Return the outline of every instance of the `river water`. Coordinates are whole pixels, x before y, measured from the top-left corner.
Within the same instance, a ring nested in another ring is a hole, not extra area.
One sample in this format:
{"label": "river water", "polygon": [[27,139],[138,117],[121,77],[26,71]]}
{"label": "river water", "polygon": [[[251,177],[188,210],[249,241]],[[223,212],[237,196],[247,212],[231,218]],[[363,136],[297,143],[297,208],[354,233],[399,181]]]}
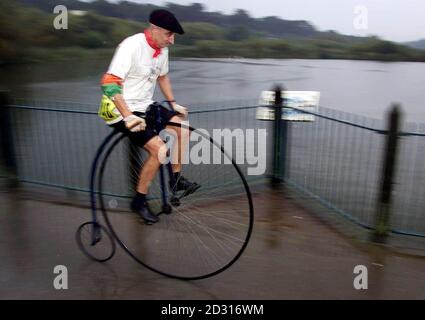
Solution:
{"label": "river water", "polygon": [[[406,120],[425,123],[425,93],[423,89],[425,84],[425,63],[405,62],[388,62],[332,60],[218,59],[180,59],[171,61],[170,74],[177,100],[182,104],[186,104],[193,110],[201,107],[212,106],[216,107],[238,105],[257,102],[262,90],[269,90],[279,83],[289,90],[312,90],[321,92],[320,106],[374,118],[381,119],[391,103],[397,102],[402,104]],[[70,101],[87,104],[87,109],[96,108],[100,95],[99,80],[107,68],[110,61],[77,61],[66,63],[54,63],[2,68],[2,72],[8,76],[2,78],[1,83],[10,89],[14,97],[48,101]],[[157,91],[156,98],[161,101],[161,95]]]}

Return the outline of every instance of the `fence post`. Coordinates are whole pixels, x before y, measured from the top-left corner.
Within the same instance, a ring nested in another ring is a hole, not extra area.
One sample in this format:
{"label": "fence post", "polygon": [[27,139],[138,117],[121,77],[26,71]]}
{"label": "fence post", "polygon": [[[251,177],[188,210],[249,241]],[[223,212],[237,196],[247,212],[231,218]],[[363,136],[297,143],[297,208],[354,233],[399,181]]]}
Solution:
{"label": "fence post", "polygon": [[282,105],[281,86],[276,86],[274,90],[275,92],[274,110],[275,110],[274,114],[273,149],[274,147],[273,154],[273,162],[272,179],[272,183],[281,183],[280,171],[281,161],[280,157],[281,137],[281,119]]}
{"label": "fence post", "polygon": [[17,164],[15,156],[15,152],[13,142],[13,127],[11,121],[9,103],[9,99],[8,95],[6,91],[0,91],[0,152],[1,162],[5,169],[7,174],[8,182],[9,187],[15,187],[18,185],[17,172]]}
{"label": "fence post", "polygon": [[[290,148],[289,144],[290,122],[286,120],[281,120],[281,144],[280,151],[281,165],[280,172],[282,179],[285,179],[289,177],[289,152]],[[285,103],[285,99],[282,99],[282,104],[283,102],[282,108],[286,107]]]}
{"label": "fence post", "polygon": [[285,174],[285,154],[287,134],[287,126],[286,122],[281,120],[282,115],[283,101],[282,92],[284,89],[279,85],[274,88],[275,96],[274,107],[274,111],[275,109],[273,140],[273,164],[272,179],[272,183],[281,183]]}
{"label": "fence post", "polygon": [[375,228],[373,236],[373,241],[382,243],[386,241],[389,229],[392,200],[392,193],[394,181],[398,143],[398,138],[401,120],[401,107],[397,104],[393,104],[389,113],[388,120],[388,133],[386,139],[386,145],[383,157],[383,164],[381,176],[381,183],[376,215],[375,222]]}

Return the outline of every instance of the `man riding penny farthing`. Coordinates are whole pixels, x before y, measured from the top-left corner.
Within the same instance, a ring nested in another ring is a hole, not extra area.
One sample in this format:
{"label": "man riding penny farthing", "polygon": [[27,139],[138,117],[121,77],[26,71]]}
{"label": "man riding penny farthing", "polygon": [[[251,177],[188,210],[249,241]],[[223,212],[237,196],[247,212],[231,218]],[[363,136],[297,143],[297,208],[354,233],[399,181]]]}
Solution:
{"label": "man riding penny farthing", "polygon": [[[169,77],[168,47],[174,44],[176,34],[181,35],[185,32],[175,16],[167,10],[154,10],[149,19],[150,25],[145,31],[126,38],[117,48],[108,70],[101,80],[103,95],[99,114],[113,130],[100,147],[93,162],[90,187],[93,221],[82,225],[77,233],[77,240],[83,252],[98,261],[106,261],[115,253],[115,238],[123,249],[137,261],[148,268],[167,276],[183,279],[199,279],[214,275],[227,268],[237,260],[246,246],[252,230],[253,217],[252,202],[248,186],[240,170],[219,144],[187,124],[188,110],[176,102]],[[189,148],[193,136],[206,143],[229,159],[232,170],[209,164],[188,164],[183,161],[185,149]],[[111,244],[103,256],[96,256],[90,251],[102,242],[102,234]],[[152,101],[157,82],[165,98],[166,106]],[[96,216],[98,202],[109,229],[98,224]],[[172,148],[159,134],[165,130],[172,138]],[[133,194],[120,196],[113,188],[132,190]],[[84,234],[88,235],[88,244],[84,244]]]}

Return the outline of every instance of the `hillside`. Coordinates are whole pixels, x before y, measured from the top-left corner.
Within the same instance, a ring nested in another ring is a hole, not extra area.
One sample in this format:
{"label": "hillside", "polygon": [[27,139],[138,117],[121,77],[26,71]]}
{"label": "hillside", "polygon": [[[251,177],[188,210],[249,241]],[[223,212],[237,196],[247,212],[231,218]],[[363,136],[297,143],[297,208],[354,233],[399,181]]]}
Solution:
{"label": "hillside", "polygon": [[[248,12],[240,9],[236,10],[235,14],[230,15],[226,15],[216,12],[207,12],[202,4],[196,3],[187,6],[170,3],[165,7],[173,12],[181,21],[188,22],[203,22],[213,24],[220,27],[227,28],[238,27],[243,26],[248,32],[261,33],[267,37],[287,38],[302,37],[314,37],[318,32],[311,24],[305,21],[289,21],[274,17],[268,17],[257,19],[250,17]],[[123,19],[132,20],[138,22],[144,22],[148,20],[149,13],[153,10],[161,7],[148,4],[141,4],[125,1],[118,3],[110,3],[104,0],[98,0],[91,2],[83,2],[75,0],[16,0],[21,4],[38,8],[45,12],[52,13],[55,6],[59,4],[64,5],[70,10],[82,10],[91,11],[103,16],[113,17]]]}
{"label": "hillside", "polygon": [[404,43],[404,45],[405,45],[412,48],[423,50],[425,50],[425,39],[420,39],[422,40],[413,41]]}
{"label": "hillside", "polygon": [[[356,37],[343,35],[333,31],[319,32],[307,21],[287,21],[276,17],[252,18],[245,10],[236,10],[233,15],[226,15],[216,12],[207,12],[201,4],[194,4],[185,6],[168,3],[166,7],[177,14],[186,32],[184,36],[178,36],[171,52],[171,57],[203,57],[288,58],[317,59],[353,59],[391,61],[425,61],[425,51],[414,49],[395,43],[382,40],[376,37]],[[0,5],[0,64],[77,59],[99,58],[103,56],[110,58],[116,45],[128,36],[142,31],[147,25],[148,15],[155,6],[147,4],[138,4],[127,2],[115,4],[100,0],[89,3],[73,0],[1,0]],[[53,26],[54,19],[53,8],[59,4],[66,5],[69,10],[84,10],[84,15],[69,14],[68,29],[56,30]]]}

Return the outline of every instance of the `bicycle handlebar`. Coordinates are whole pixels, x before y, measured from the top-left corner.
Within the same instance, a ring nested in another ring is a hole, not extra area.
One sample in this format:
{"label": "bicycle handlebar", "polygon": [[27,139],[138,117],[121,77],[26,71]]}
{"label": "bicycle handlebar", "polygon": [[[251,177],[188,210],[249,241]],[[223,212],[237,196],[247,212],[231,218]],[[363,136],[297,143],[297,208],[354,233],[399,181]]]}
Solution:
{"label": "bicycle handlebar", "polygon": [[160,102],[159,101],[159,105],[164,105],[166,103],[170,110],[172,111],[173,109],[171,105],[171,101],[169,100],[164,100]]}

